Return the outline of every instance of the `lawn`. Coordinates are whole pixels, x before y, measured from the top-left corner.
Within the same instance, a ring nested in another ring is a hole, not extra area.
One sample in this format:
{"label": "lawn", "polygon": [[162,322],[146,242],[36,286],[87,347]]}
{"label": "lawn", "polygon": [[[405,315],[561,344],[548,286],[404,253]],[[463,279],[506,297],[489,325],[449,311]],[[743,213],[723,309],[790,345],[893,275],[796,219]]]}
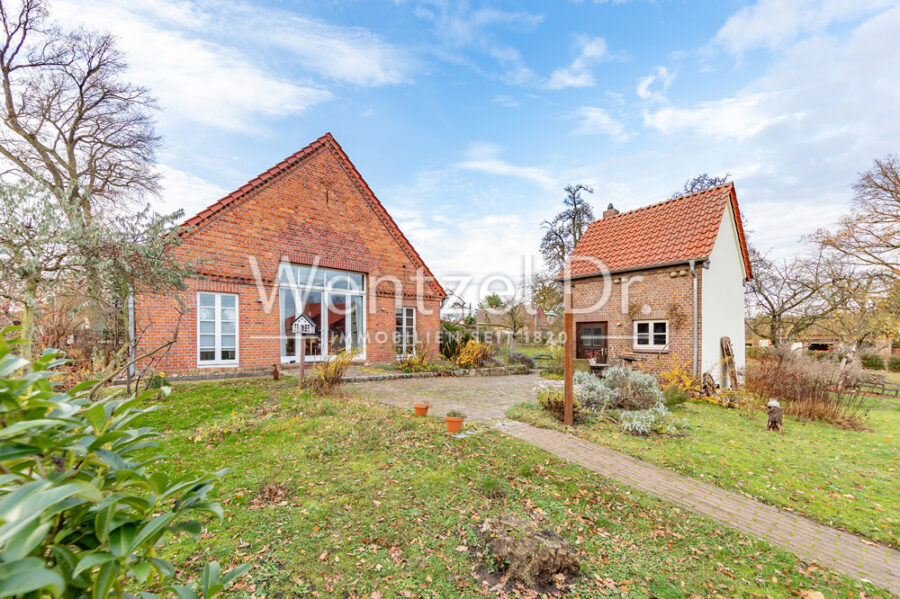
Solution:
{"label": "lawn", "polygon": [[572,596],[680,597],[694,595],[785,597],[815,588],[831,596],[887,595],[871,587],[803,562],[781,550],[624,487],[487,429],[462,439],[449,437],[438,419],[422,418],[348,397],[297,400],[290,379],[281,381],[259,380],[182,384],[143,423],[164,430],[163,446],[172,458],[160,465],[171,473],[232,467],[219,492],[226,509],[224,521],[211,521],[198,546],[180,538],[164,550],[179,566],[179,577],[194,577],[209,556],[230,564],[252,560],[254,567],[239,591],[259,596],[374,597],[472,597],[495,594],[486,590],[497,581],[481,564],[477,529],[486,517],[506,512],[539,520],[542,527],[558,531],[578,549],[583,572],[571,585]]}
{"label": "lawn", "polygon": [[[799,421],[785,416],[785,436],[765,431],[766,414],[759,412],[748,413],[704,403],[685,403],[674,410],[675,415],[689,420],[691,431],[687,438],[637,437],[626,434],[613,422],[594,422],[576,427],[575,433],[596,443],[758,499],[767,503],[795,511],[827,525],[847,530],[896,547],[900,544],[900,490],[897,485],[900,472],[900,401],[888,399],[873,400],[868,425],[871,430],[863,432],[844,430],[824,423]],[[560,426],[534,403],[513,405],[506,415],[540,426]]]}

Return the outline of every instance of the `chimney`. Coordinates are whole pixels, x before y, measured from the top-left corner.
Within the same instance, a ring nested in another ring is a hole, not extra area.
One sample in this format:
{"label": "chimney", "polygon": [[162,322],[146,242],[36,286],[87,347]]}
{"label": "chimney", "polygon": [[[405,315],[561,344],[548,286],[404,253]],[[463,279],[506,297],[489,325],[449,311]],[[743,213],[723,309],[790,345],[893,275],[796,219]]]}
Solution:
{"label": "chimney", "polygon": [[609,203],[607,209],[603,213],[602,217],[605,219],[619,214],[619,210],[615,209],[612,203]]}

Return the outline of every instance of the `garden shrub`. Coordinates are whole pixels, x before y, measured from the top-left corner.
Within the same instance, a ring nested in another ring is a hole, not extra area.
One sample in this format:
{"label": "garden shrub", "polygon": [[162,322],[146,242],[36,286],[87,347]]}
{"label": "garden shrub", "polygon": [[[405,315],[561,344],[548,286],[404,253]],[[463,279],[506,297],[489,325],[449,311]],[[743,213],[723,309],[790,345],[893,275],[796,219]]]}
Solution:
{"label": "garden shrub", "polygon": [[759,399],[775,398],[779,400],[785,414],[812,420],[821,420],[845,428],[862,428],[868,411],[864,396],[857,386],[868,375],[856,364],[848,363],[842,368],[839,363],[829,360],[818,361],[807,356],[802,352],[796,352],[787,347],[780,347],[763,353],[757,361],[747,366],[745,388]]}
{"label": "garden shrub", "polygon": [[548,357],[546,360],[547,365],[543,372],[552,375],[562,375],[564,370],[564,345],[560,343],[553,343],[548,348]]}
{"label": "garden shrub", "polygon": [[888,363],[888,367],[891,372],[900,372],[900,357],[891,357]]}
{"label": "garden shrub", "polygon": [[355,356],[355,352],[347,352],[345,351],[338,354],[317,365],[313,370],[311,374],[306,377],[303,383],[304,388],[308,389],[317,395],[327,395],[332,393],[335,389],[341,385],[346,372],[351,364],[352,360]]}
{"label": "garden shrub", "polygon": [[861,362],[863,367],[867,369],[884,370],[885,366],[883,357],[879,355],[875,354],[863,354],[861,357]]}
{"label": "garden shrub", "polygon": [[645,410],[621,411],[620,418],[622,429],[632,435],[647,436],[652,433],[671,436],[683,436],[687,431],[688,426],[686,420],[673,417],[664,404],[660,403],[653,407]]}
{"label": "garden shrub", "polygon": [[666,407],[671,408],[686,402],[690,399],[687,391],[677,384],[673,383],[666,386],[663,390],[663,396]]}
{"label": "garden shrub", "polygon": [[535,368],[535,363],[533,359],[529,356],[523,353],[514,350],[509,352],[507,359],[507,364],[522,364],[530,368]]}
{"label": "garden shrub", "polygon": [[605,411],[615,400],[615,392],[596,376],[587,372],[576,372],[574,375],[574,388],[575,394],[578,398],[580,403],[585,410],[595,414],[599,414]]}
{"label": "garden shrub", "polygon": [[[564,387],[560,382],[550,381],[544,381],[538,385],[535,389],[538,401],[542,408],[559,421],[564,421]],[[578,398],[573,395],[573,418],[579,418],[581,410],[581,405]]]}
{"label": "garden shrub", "polygon": [[472,339],[472,335],[463,327],[444,322],[441,327],[439,352],[442,356],[447,359],[452,361],[456,360],[462,348]]}
{"label": "garden shrub", "polygon": [[469,340],[460,351],[456,361],[457,365],[463,368],[475,368],[482,367],[490,363],[492,356],[493,350],[491,346],[485,343],[475,340]]}
{"label": "garden shrub", "polygon": [[[207,498],[215,483],[226,471],[204,476],[183,475],[173,478],[151,467],[164,457],[153,440],[160,435],[149,427],[133,428],[132,422],[155,408],[140,406],[157,392],[127,395],[120,391],[93,397],[85,383],[67,392],[59,392],[50,381],[64,362],[48,351],[32,364],[13,354],[3,336],[9,334],[9,328],[0,335],[0,435],[3,439],[0,467],[3,473],[0,491],[0,588],[3,596],[80,598],[85,597],[135,597],[122,589],[152,586],[180,598],[213,597],[249,568],[249,564],[232,570],[223,576],[218,563],[210,562],[204,567],[200,582],[185,586],[165,585],[176,574],[173,565],[159,556],[157,548],[166,536],[182,532],[197,540],[203,527],[196,517],[208,514],[222,517],[222,507]],[[156,597],[149,593],[139,593],[145,599]]]}
{"label": "garden shrub", "polygon": [[663,398],[656,378],[652,375],[621,366],[615,366],[605,369],[602,378],[603,383],[613,391],[613,401],[609,407],[626,410],[644,410],[649,409],[662,402]]}

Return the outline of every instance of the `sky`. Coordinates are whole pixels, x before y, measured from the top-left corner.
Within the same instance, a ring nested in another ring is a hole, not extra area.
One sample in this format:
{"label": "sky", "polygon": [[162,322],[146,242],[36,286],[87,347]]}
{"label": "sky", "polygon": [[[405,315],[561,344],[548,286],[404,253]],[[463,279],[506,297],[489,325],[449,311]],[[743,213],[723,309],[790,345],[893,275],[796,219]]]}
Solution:
{"label": "sky", "polygon": [[598,217],[609,202],[622,211],[664,200],[696,174],[731,175],[753,244],[774,256],[800,252],[801,237],[833,222],[850,208],[853,180],[878,157],[900,152],[900,4],[895,0],[776,0],[695,2],[684,0],[551,0],[536,2],[409,0],[302,0],[256,3],[246,0],[50,0],[51,16],[67,26],[78,25],[115,34],[129,63],[129,79],[149,88],[159,103],[158,130],[164,142],[158,159],[165,189],[152,205],[163,213],[182,208],[189,217],[325,133],[331,132],[440,281],[475,302],[499,274],[517,278],[537,267],[541,225],[561,208],[565,185],[583,182],[595,188],[590,200]]}

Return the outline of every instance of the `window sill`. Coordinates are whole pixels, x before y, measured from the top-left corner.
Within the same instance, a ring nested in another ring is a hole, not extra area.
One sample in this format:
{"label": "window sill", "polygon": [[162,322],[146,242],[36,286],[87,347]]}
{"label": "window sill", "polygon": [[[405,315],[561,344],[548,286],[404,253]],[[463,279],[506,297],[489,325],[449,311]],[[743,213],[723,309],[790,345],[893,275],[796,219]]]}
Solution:
{"label": "window sill", "polygon": [[235,368],[239,367],[239,361],[234,361],[232,362],[206,362],[198,363],[197,368]]}
{"label": "window sill", "polygon": [[634,353],[649,354],[665,354],[670,352],[669,348],[663,348],[633,348]]}

